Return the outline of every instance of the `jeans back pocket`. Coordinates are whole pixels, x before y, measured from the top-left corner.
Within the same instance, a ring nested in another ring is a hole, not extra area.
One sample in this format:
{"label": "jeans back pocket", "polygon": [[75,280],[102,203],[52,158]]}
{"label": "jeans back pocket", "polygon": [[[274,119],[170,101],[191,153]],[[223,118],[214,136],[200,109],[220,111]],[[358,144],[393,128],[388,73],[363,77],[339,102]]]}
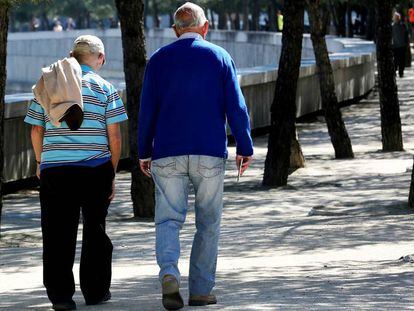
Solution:
{"label": "jeans back pocket", "polygon": [[199,159],[198,168],[198,172],[202,177],[206,178],[210,178],[215,177],[223,173],[224,171],[224,160],[223,158],[208,156],[200,156]]}
{"label": "jeans back pocket", "polygon": [[173,157],[165,157],[167,158],[163,158],[152,161],[151,167],[151,171],[155,174],[164,177],[168,177],[172,175],[176,172],[176,159]]}

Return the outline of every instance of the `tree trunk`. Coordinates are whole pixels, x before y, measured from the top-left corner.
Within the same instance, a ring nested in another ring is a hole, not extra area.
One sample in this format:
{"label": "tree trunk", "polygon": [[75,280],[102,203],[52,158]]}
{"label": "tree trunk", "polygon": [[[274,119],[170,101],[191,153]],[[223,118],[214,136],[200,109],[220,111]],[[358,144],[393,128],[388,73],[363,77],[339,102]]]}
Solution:
{"label": "tree trunk", "polygon": [[279,63],[278,76],[276,83],[275,94],[271,109],[271,124],[268,142],[268,150],[265,163],[263,185],[273,187],[277,187],[286,185],[288,179],[292,140],[295,138],[296,100],[297,85],[300,67],[304,26],[304,0],[286,0],[284,10],[285,25],[282,38],[282,50]]}
{"label": "tree trunk", "polygon": [[375,7],[369,5],[367,17],[366,37],[367,40],[376,40],[376,24],[375,11]]}
{"label": "tree trunk", "polygon": [[378,81],[380,100],[381,120],[382,142],[383,151],[403,151],[403,146],[399,106],[398,91],[396,81],[396,74],[393,61],[392,46],[392,29],[391,22],[393,6],[389,1],[376,0],[377,30],[377,45],[376,43],[377,57]]}
{"label": "tree trunk", "polygon": [[123,58],[127,99],[127,108],[129,120],[129,136],[130,156],[132,168],[131,175],[132,175],[131,194],[133,205],[134,216],[141,218],[153,218],[155,209],[154,194],[154,185],[152,180],[144,175],[139,168],[138,149],[138,116],[140,104],[140,96],[146,63],[145,37],[143,25],[143,5],[142,0],[116,0],[115,3],[117,8],[121,26],[123,53]]}
{"label": "tree trunk", "polygon": [[336,13],[338,17],[339,35],[342,37],[346,37],[346,5],[342,3],[337,3],[335,7],[336,7]]}
{"label": "tree trunk", "polygon": [[241,24],[240,13],[238,12],[235,13],[234,28],[235,30],[240,31],[241,29]]}
{"label": "tree trunk", "polygon": [[169,25],[173,25],[174,23],[174,17],[173,12],[170,11],[168,14],[169,18]]}
{"label": "tree trunk", "polygon": [[227,30],[227,16],[226,12],[222,9],[220,9],[218,15],[219,20],[218,23],[218,29],[225,30],[223,29]]}
{"label": "tree trunk", "polygon": [[243,0],[243,4],[242,2],[243,8],[243,29],[244,31],[248,31],[250,29],[249,24],[249,1],[247,0]]}
{"label": "tree trunk", "polygon": [[330,30],[330,21],[331,23],[330,13],[325,3],[322,6],[321,4],[322,16],[322,35],[325,36],[329,34]]}
{"label": "tree trunk", "polygon": [[289,173],[294,171],[305,166],[305,161],[301,147],[298,139],[297,132],[295,132],[295,136],[291,143],[290,165]]}
{"label": "tree trunk", "polygon": [[361,7],[361,24],[360,35],[365,37],[366,39],[367,37],[367,32],[368,18],[368,14],[369,6],[366,7],[362,6]]}
{"label": "tree trunk", "polygon": [[233,19],[233,14],[231,12],[227,12],[227,15],[226,13],[228,21],[230,21],[230,30],[235,30],[235,23]]}
{"label": "tree trunk", "polygon": [[211,29],[215,30],[216,28],[216,26],[214,14],[215,14],[213,10],[210,9],[209,11],[210,11],[211,20],[211,24],[210,25]]}
{"label": "tree trunk", "polygon": [[253,30],[258,31],[260,27],[259,25],[260,11],[259,0],[253,0],[253,9],[252,20],[252,24]]}
{"label": "tree trunk", "polygon": [[333,70],[330,61],[327,46],[323,32],[322,19],[320,15],[320,0],[307,0],[309,11],[309,15],[311,30],[311,36],[318,72],[322,105],[324,112],[330,138],[335,151],[335,156],[337,159],[342,158],[353,158],[354,156],[350,139],[347,132],[341,113],[336,94]]}
{"label": "tree trunk", "polygon": [[347,37],[353,38],[354,34],[352,20],[352,10],[351,5],[348,0],[347,4],[346,5],[346,31]]}
{"label": "tree trunk", "polygon": [[49,21],[47,15],[46,8],[44,8],[41,14],[41,29],[46,31],[50,30]]}
{"label": "tree trunk", "polygon": [[271,0],[269,3],[268,10],[268,11],[269,31],[273,31],[273,32],[277,31],[277,9],[276,2],[275,0]]}
{"label": "tree trunk", "polygon": [[3,194],[3,175],[4,155],[3,150],[4,128],[4,102],[6,82],[7,73],[6,70],[7,43],[8,28],[9,20],[8,21],[10,4],[8,1],[2,1],[0,4],[0,228],[1,230],[1,225],[3,201],[2,192]]}
{"label": "tree trunk", "polygon": [[346,18],[346,9],[344,4],[336,2],[337,1],[332,0],[328,0],[329,6],[330,11],[333,18],[334,24],[336,31],[336,35],[341,37],[345,37],[346,35],[346,22],[345,24]]}
{"label": "tree trunk", "polygon": [[328,7],[331,14],[334,25],[335,30],[336,34],[336,36],[340,36],[339,22],[337,14],[335,7],[333,3],[333,0],[328,0]]}
{"label": "tree trunk", "polygon": [[144,28],[147,29],[148,29],[147,20],[149,5],[149,0],[145,0],[144,5]]}
{"label": "tree trunk", "polygon": [[406,50],[406,62],[405,66],[409,68],[409,67],[413,66],[411,65],[412,61],[412,57],[411,48],[410,39],[408,39],[408,42]]}
{"label": "tree trunk", "polygon": [[[158,29],[160,28],[160,24],[159,11],[158,4],[156,0],[152,0],[153,4],[153,14],[154,28]],[[138,2],[140,1],[142,0],[138,0]]]}
{"label": "tree trunk", "polygon": [[9,14],[9,21],[10,19],[9,26],[10,27],[9,30],[11,32],[16,32],[16,26],[15,13],[12,9]]}
{"label": "tree trunk", "polygon": [[409,196],[409,206],[410,208],[414,208],[414,164],[413,167],[411,179],[411,182]]}
{"label": "tree trunk", "polygon": [[90,12],[86,12],[85,28],[88,29],[92,28],[91,27],[91,16]]}

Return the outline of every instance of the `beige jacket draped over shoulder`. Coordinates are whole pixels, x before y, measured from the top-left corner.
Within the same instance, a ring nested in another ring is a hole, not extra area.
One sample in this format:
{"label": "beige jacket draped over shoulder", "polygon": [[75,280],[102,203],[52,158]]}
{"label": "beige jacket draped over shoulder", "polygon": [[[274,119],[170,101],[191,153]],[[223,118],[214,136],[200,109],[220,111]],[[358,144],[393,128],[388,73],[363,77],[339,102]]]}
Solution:
{"label": "beige jacket draped over shoulder", "polygon": [[69,108],[77,104],[83,112],[82,87],[82,70],[78,62],[75,58],[71,57],[59,60],[48,67],[42,68],[42,75],[36,84],[32,89],[36,99],[44,109],[46,114],[48,115],[52,124],[57,127],[60,127],[62,119],[66,114]]}

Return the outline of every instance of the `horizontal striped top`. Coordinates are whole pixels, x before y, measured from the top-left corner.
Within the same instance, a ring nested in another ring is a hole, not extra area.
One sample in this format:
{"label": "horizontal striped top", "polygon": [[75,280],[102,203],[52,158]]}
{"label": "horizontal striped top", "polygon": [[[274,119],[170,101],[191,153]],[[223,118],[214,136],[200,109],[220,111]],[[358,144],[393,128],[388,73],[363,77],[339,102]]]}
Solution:
{"label": "horizontal striped top", "polygon": [[68,127],[66,122],[62,122],[60,127],[55,127],[50,121],[49,117],[45,114],[44,110],[37,100],[33,99],[26,115],[25,122],[30,124],[44,127],[45,131],[43,143],[43,151],[41,157],[41,168],[62,165],[84,165],[90,163],[91,165],[100,163],[111,156],[108,144],[107,129],[107,125],[120,122],[127,120],[127,115],[122,101],[113,85],[108,82],[95,73],[89,66],[81,65],[82,69],[82,90],[84,109],[84,119],[80,129],[72,131]]}

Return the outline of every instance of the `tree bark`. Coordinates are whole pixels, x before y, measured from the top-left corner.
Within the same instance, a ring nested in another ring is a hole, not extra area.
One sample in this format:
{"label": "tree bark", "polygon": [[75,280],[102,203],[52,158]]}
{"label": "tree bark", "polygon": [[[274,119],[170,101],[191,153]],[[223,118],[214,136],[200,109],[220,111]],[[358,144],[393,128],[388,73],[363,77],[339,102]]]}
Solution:
{"label": "tree bark", "polygon": [[2,211],[3,203],[3,199],[2,195],[3,191],[3,177],[4,155],[3,149],[4,129],[4,104],[6,81],[7,74],[6,69],[7,43],[8,28],[9,20],[9,16],[10,2],[2,0],[0,2],[0,229],[1,227]]}
{"label": "tree bark", "polygon": [[413,167],[411,179],[411,182],[409,196],[409,206],[410,208],[414,208],[414,164]]}
{"label": "tree bark", "polygon": [[399,107],[398,90],[396,82],[396,74],[393,61],[392,46],[392,28],[391,24],[393,5],[388,1],[376,0],[377,30],[377,42],[376,46],[377,54],[378,82],[380,99],[382,144],[383,151],[403,151],[403,146],[400,113]]}
{"label": "tree bark", "polygon": [[140,104],[140,97],[146,62],[145,37],[143,23],[143,5],[142,0],[116,0],[115,3],[117,8],[121,26],[125,80],[126,84],[127,106],[129,121],[129,136],[130,156],[132,169],[131,172],[132,177],[131,194],[133,205],[134,216],[141,218],[153,218],[155,209],[154,194],[154,185],[152,180],[144,175],[139,168],[138,149],[138,116]]}
{"label": "tree bark", "polygon": [[271,0],[269,3],[268,10],[269,31],[273,31],[273,32],[277,31],[277,9],[276,2],[275,0]]}
{"label": "tree bark", "polygon": [[327,46],[323,32],[322,18],[320,12],[320,0],[307,0],[309,11],[309,15],[311,30],[311,36],[318,72],[322,105],[331,141],[335,151],[335,156],[337,159],[342,158],[353,158],[354,156],[350,139],[347,132],[342,116],[336,95],[333,71],[330,61]]}
{"label": "tree bark", "polygon": [[292,140],[295,138],[296,100],[297,85],[299,74],[301,58],[303,32],[304,30],[304,0],[286,0],[284,10],[285,25],[282,38],[282,50],[279,63],[278,76],[276,83],[275,96],[271,108],[271,124],[268,142],[268,150],[265,163],[263,185],[271,187],[277,187],[286,185],[288,179]]}

